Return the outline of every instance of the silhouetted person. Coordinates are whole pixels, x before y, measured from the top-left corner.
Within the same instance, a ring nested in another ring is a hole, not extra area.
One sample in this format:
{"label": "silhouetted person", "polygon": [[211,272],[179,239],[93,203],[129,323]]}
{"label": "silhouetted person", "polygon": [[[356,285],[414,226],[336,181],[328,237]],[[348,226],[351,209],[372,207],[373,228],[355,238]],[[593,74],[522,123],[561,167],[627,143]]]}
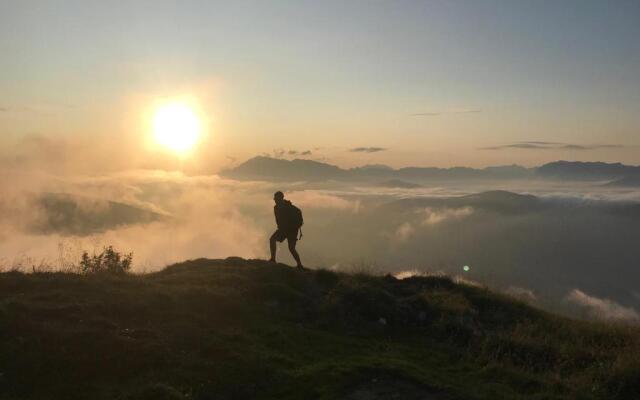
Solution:
{"label": "silhouetted person", "polygon": [[[270,247],[271,255],[270,262],[276,262],[276,251],[277,247],[276,242],[282,242],[287,238],[289,250],[297,263],[297,268],[303,268],[298,252],[296,250],[296,244],[298,240],[298,233],[303,223],[301,210],[295,206],[289,201],[284,199],[284,195],[280,190],[274,194],[275,207],[274,205],[274,212],[277,226],[277,230],[273,234],[270,239]],[[303,237],[301,233],[300,238]]]}

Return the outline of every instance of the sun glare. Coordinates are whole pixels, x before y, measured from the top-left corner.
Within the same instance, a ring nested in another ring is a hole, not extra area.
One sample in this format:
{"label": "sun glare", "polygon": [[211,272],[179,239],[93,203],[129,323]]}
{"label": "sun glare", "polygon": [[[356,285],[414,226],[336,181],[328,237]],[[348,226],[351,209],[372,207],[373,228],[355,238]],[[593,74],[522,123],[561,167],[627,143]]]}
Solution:
{"label": "sun glare", "polygon": [[179,153],[183,153],[193,148],[196,144],[200,136],[201,130],[200,120],[192,108],[183,103],[176,102],[163,105],[156,110],[153,119],[153,130],[156,140],[159,144]]}

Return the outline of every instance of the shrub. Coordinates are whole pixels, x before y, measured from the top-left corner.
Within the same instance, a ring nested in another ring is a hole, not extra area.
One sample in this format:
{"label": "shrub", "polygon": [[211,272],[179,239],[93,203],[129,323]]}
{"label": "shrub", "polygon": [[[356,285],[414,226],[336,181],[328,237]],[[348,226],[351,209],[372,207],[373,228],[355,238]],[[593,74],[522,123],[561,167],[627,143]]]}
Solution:
{"label": "shrub", "polygon": [[90,256],[85,250],[82,255],[80,265],[84,273],[100,273],[105,272],[117,274],[123,274],[128,272],[132,263],[133,253],[124,254],[124,255],[117,251],[111,246],[103,248],[103,252],[97,255]]}

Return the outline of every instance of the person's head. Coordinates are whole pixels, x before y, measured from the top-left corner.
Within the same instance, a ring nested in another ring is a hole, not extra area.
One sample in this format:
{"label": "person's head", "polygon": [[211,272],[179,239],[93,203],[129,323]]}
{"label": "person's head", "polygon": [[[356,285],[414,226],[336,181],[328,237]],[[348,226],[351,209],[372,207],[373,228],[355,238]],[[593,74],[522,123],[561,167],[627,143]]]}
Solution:
{"label": "person's head", "polygon": [[283,192],[279,191],[278,191],[274,193],[274,197],[273,198],[276,204],[278,204],[284,201],[284,196]]}

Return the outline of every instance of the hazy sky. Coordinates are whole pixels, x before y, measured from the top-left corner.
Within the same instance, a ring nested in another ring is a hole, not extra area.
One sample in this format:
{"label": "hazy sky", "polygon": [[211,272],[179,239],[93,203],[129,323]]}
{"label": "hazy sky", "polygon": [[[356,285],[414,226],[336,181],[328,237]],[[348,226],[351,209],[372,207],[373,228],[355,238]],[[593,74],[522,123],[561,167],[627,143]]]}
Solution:
{"label": "hazy sky", "polygon": [[[0,135],[14,138],[26,135],[73,138],[113,137],[114,144],[135,143],[148,135],[148,109],[160,98],[188,97],[198,102],[207,130],[200,156],[206,156],[212,169],[275,149],[311,150],[311,157],[346,166],[368,163],[386,163],[392,165],[480,166],[513,163],[535,165],[558,159],[615,161],[640,164],[640,115],[640,3],[636,1],[281,1],[277,2],[153,1],[0,1]],[[356,147],[378,147],[386,150],[351,152]],[[139,157],[152,157],[153,148],[143,148]]]}

